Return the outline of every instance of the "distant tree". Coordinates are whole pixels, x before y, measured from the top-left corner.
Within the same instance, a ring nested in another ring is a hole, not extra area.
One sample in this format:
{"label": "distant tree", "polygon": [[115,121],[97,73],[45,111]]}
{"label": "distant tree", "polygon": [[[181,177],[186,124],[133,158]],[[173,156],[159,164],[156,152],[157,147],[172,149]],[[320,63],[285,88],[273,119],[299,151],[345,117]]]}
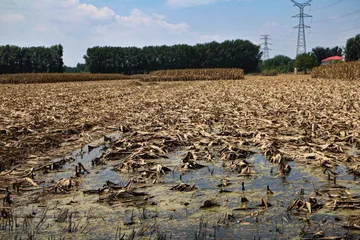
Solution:
{"label": "distant tree", "polygon": [[50,72],[63,72],[63,48],[60,44],[46,48],[47,47],[21,47],[8,45],[4,46],[0,46],[0,74],[11,73],[28,73],[37,72],[41,73]]}
{"label": "distant tree", "polygon": [[310,70],[317,65],[316,60],[316,59],[313,54],[309,53],[305,53],[297,56],[295,60],[294,66],[300,70],[304,71],[306,75],[308,69],[309,70]]}
{"label": "distant tree", "polygon": [[343,54],[343,48],[338,46],[335,47],[330,50],[331,51],[331,55],[334,56],[342,56]]}
{"label": "distant tree", "polygon": [[80,72],[89,72],[89,69],[87,65],[83,63],[78,63],[76,67],[76,68],[80,70]]}
{"label": "distant tree", "polygon": [[276,71],[281,73],[285,73],[293,71],[293,68],[294,60],[286,56],[282,55],[278,55],[273,58],[262,62],[261,67],[261,71],[268,70],[276,70]]}
{"label": "distant tree", "polygon": [[342,56],[342,52],[343,52],[342,48],[337,46],[333,48],[326,48],[318,46],[318,47],[312,49],[312,53],[313,53],[316,59],[317,63],[317,65],[320,65],[322,61],[323,60],[329,57],[334,56]]}
{"label": "distant tree", "polygon": [[64,72],[67,73],[88,73],[89,71],[89,70],[87,65],[82,63],[79,63],[75,66],[77,67],[64,66]]}
{"label": "distant tree", "polygon": [[67,73],[77,73],[77,69],[78,68],[74,67],[67,66],[65,64],[64,68],[64,72]]}
{"label": "distant tree", "polygon": [[360,34],[359,34],[354,37],[347,40],[345,51],[345,57],[346,61],[355,61],[360,59]]}
{"label": "distant tree", "polygon": [[229,40],[219,43],[214,41],[209,43],[199,44],[192,46],[184,44],[169,46],[149,46],[141,48],[133,47],[95,47],[87,49],[87,53],[84,57],[86,65],[88,66],[91,73],[115,73],[134,74],[149,73],[150,71],[168,69],[203,68],[243,68],[247,73],[256,71],[261,58],[260,47],[247,40]]}

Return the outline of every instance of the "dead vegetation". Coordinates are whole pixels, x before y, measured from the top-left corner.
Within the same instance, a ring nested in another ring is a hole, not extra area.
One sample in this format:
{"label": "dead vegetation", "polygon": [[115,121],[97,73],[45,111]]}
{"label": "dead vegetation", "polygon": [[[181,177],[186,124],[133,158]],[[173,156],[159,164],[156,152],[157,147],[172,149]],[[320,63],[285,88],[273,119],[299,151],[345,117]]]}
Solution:
{"label": "dead vegetation", "polygon": [[[81,146],[92,141],[94,136],[116,130],[131,132],[126,139],[118,140],[113,150],[103,159],[119,159],[126,155],[130,159],[120,166],[119,171],[134,171],[141,163],[141,159],[155,159],[164,157],[170,148],[188,145],[190,141],[197,140],[193,147],[184,160],[184,168],[198,168],[203,166],[197,160],[212,160],[215,156],[204,147],[222,144],[225,148],[221,152],[221,159],[232,161],[249,154],[240,149],[250,144],[259,148],[270,161],[280,163],[284,165],[281,171],[289,171],[285,163],[294,160],[325,168],[331,168],[339,164],[354,163],[359,162],[359,155],[350,154],[351,149],[359,149],[359,120],[360,98],[358,82],[344,82],[309,79],[304,76],[280,76],[271,81],[265,80],[260,77],[250,77],[245,81],[234,81],[162,83],[158,85],[134,85],[133,81],[121,82],[100,82],[44,84],[38,85],[3,85],[1,89],[0,114],[0,157],[2,175],[17,175],[21,172],[33,168],[41,168],[53,155],[63,153],[72,146]],[[236,161],[233,169],[243,174],[252,174],[251,166],[236,167]],[[144,174],[165,173],[166,169],[147,168]],[[237,143],[231,142],[231,138],[237,138]]]}
{"label": "dead vegetation", "polygon": [[122,74],[101,74],[79,73],[26,73],[22,74],[6,74],[0,75],[0,84],[22,84],[45,83],[69,82],[87,81],[93,81],[116,80],[123,80],[130,79],[130,77]]}
{"label": "dead vegetation", "polygon": [[[236,193],[239,207],[232,205],[231,209],[240,212],[255,211],[250,213],[257,222],[263,211],[279,209],[279,203],[272,198],[281,193],[279,189],[265,182],[256,190],[250,182],[264,174],[257,164],[247,158],[257,153],[264,155],[272,167],[270,173],[271,177],[285,179],[293,174],[293,161],[319,171],[329,184],[313,191],[306,198],[302,189],[299,197],[293,197],[280,205],[291,214],[314,214],[323,208],[335,211],[339,209],[360,209],[359,197],[343,186],[336,167],[340,165],[348,165],[350,174],[359,175],[360,94],[358,90],[359,83],[309,79],[305,76],[281,76],[272,78],[251,77],[243,81],[216,81],[159,83],[155,85],[146,83],[140,85],[133,81],[119,82],[89,82],[83,83],[24,85],[2,85],[0,99],[0,150],[1,164],[0,182],[3,205],[4,224],[11,225],[8,221],[12,207],[25,203],[20,201],[19,193],[42,190],[43,195],[59,196],[75,194],[80,192],[97,199],[95,203],[116,206],[131,206],[141,208],[158,204],[147,191],[145,187],[161,185],[166,177],[174,179],[165,187],[168,194],[189,195],[190,199],[184,199],[184,206],[195,205],[191,200],[201,195],[203,184],[196,182],[218,174],[214,187],[215,195],[202,200],[195,208],[205,212],[228,207],[227,200],[219,200],[218,194],[225,197]],[[117,182],[104,181],[104,186],[83,190],[81,185],[88,176],[94,176],[104,167],[109,167],[113,172],[130,177]],[[100,147],[106,147],[105,151],[84,165],[71,157],[63,157],[76,147],[80,148],[78,155],[96,151]],[[71,173],[65,177],[58,178],[44,187],[40,177],[62,171]],[[190,172],[202,172],[202,178],[195,180],[182,179]],[[172,160],[171,153],[181,150],[177,166],[167,164]],[[350,218],[346,227],[355,229],[358,225],[356,220]],[[98,138],[102,138],[99,144],[84,145]],[[255,198],[250,194],[254,191],[261,191],[262,195]],[[71,232],[74,228],[72,217],[68,216]],[[118,138],[104,134],[117,131]],[[49,161],[56,155],[62,157],[55,161]],[[220,163],[223,173],[214,167]]]}
{"label": "dead vegetation", "polygon": [[[0,84],[23,84],[46,83],[74,82],[91,81],[118,80],[126,80],[135,79],[145,81],[183,81],[206,80],[238,80],[244,78],[244,73],[242,69],[235,69],[228,68],[224,69],[190,69],[168,70],[164,70],[154,71],[149,74],[126,75],[122,74],[102,74],[80,73],[35,73],[13,74],[4,74],[0,75]],[[140,82],[136,82],[140,87],[144,84]]]}
{"label": "dead vegetation", "polygon": [[356,61],[352,62],[340,63],[326,65],[317,67],[312,70],[312,77],[315,78],[325,78],[332,79],[353,80],[360,80],[360,61]]}
{"label": "dead vegetation", "polygon": [[152,72],[148,75],[143,75],[140,79],[147,81],[183,81],[206,80],[237,80],[244,79],[244,72],[242,69],[230,68],[214,68],[210,69],[188,69],[166,70],[161,70]]}

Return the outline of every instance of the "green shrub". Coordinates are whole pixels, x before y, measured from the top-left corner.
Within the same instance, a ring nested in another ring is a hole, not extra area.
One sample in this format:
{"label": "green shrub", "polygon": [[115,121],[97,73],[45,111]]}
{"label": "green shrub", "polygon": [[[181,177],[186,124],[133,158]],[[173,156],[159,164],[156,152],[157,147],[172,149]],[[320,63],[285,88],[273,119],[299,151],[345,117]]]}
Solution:
{"label": "green shrub", "polygon": [[266,69],[262,71],[262,76],[277,76],[279,72],[278,70],[274,69]]}
{"label": "green shrub", "polygon": [[293,71],[294,65],[293,67],[294,62],[295,61],[286,56],[280,55],[278,55],[271,59],[266,60],[261,63],[260,67],[261,71],[264,71],[265,69],[272,70],[277,70],[279,74],[280,73],[288,73]]}

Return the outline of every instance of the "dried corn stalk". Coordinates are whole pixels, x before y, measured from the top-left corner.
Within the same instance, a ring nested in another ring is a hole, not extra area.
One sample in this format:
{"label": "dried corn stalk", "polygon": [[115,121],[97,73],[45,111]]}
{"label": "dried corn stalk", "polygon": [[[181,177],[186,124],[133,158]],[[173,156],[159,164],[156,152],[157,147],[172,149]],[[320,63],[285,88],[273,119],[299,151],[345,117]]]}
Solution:
{"label": "dried corn stalk", "polygon": [[313,69],[312,72],[312,77],[315,78],[326,78],[333,79],[354,80],[360,80],[360,61],[355,61],[357,62],[350,62],[334,64],[320,66]]}
{"label": "dried corn stalk", "polygon": [[82,74],[76,73],[27,73],[23,74],[8,74],[0,75],[0,84],[10,84],[33,83],[45,83],[66,82],[89,81],[114,80],[123,80],[130,79],[130,76],[128,76],[121,74],[86,74],[80,73]]}
{"label": "dried corn stalk", "polygon": [[232,68],[215,68],[211,69],[190,69],[168,70],[152,71],[150,75],[144,75],[143,80],[146,81],[183,81],[206,80],[239,80],[244,78],[244,72],[242,69]]}

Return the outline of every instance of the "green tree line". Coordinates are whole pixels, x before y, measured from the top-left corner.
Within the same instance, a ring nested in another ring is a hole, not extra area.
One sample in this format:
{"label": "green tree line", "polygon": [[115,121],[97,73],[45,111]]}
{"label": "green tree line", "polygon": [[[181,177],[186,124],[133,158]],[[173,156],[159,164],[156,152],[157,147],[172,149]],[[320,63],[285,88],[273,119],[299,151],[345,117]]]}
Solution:
{"label": "green tree line", "polygon": [[348,39],[346,44],[345,53],[346,57],[346,61],[353,61],[360,60],[360,34],[355,35],[357,36]]}
{"label": "green tree line", "polygon": [[248,72],[253,72],[257,70],[261,57],[260,46],[254,44],[247,40],[229,40],[219,43],[214,41],[209,43],[199,44],[192,46],[184,44],[169,46],[149,46],[141,48],[133,47],[95,47],[87,49],[87,53],[84,57],[86,63],[91,73],[114,73],[135,74],[148,73],[155,70],[178,69],[211,68],[241,68]]}
{"label": "green tree line", "polygon": [[336,56],[342,56],[343,54],[343,50],[342,48],[338,46],[331,48],[326,48],[318,46],[318,47],[312,49],[312,53],[315,58],[317,67],[318,66],[321,65],[322,61],[323,60],[329,57]]}
{"label": "green tree line", "polygon": [[[260,60],[262,53],[259,46],[254,44],[247,40],[228,40],[221,43],[215,42],[199,44],[192,46],[184,44],[169,46],[149,46],[141,48],[133,47],[96,47],[88,48],[85,57],[84,55],[85,63],[80,63],[73,67],[64,66],[63,59],[63,48],[61,44],[45,48],[47,47],[21,47],[10,45],[0,46],[0,74],[13,73],[40,73],[65,72],[120,73],[131,74],[148,73],[155,70],[170,69],[201,68],[243,68],[247,73],[259,71],[272,70],[283,73],[293,71],[294,65],[294,61],[288,57],[280,55],[263,62]],[[311,61],[310,65],[320,65],[322,60],[328,57],[336,55],[339,56],[345,54],[346,61],[355,61],[360,59],[360,33],[354,37],[348,39],[344,51],[341,47],[325,48],[320,46],[312,49],[308,56],[299,56],[301,59],[296,62],[297,66],[304,65],[299,63]]]}
{"label": "green tree line", "polygon": [[67,73],[89,73],[89,70],[87,65],[83,63],[79,63],[74,67],[66,66],[65,64],[64,68],[64,72]]}
{"label": "green tree line", "polygon": [[274,57],[274,58],[263,61],[260,67],[261,71],[270,70],[274,70],[279,73],[287,73],[293,71],[294,64],[294,60],[286,56],[282,55],[278,55]]}
{"label": "green tree line", "polygon": [[63,48],[61,44],[48,47],[21,47],[10,45],[0,46],[0,74],[17,73],[59,73],[63,72],[64,65],[62,57],[63,57]]}
{"label": "green tree line", "polygon": [[343,56],[345,52],[345,57],[346,61],[355,61],[360,60],[360,33],[354,37],[347,39],[346,47],[342,48],[338,46],[331,48],[327,47],[327,48],[319,46],[312,49],[312,51],[308,53],[298,55],[296,59],[294,60],[286,56],[280,55],[274,57],[274,58],[261,62],[260,67],[260,71],[274,71],[280,73],[292,72],[295,66],[301,70],[305,70],[311,69],[315,66],[321,65],[322,61],[327,58],[333,56]]}

